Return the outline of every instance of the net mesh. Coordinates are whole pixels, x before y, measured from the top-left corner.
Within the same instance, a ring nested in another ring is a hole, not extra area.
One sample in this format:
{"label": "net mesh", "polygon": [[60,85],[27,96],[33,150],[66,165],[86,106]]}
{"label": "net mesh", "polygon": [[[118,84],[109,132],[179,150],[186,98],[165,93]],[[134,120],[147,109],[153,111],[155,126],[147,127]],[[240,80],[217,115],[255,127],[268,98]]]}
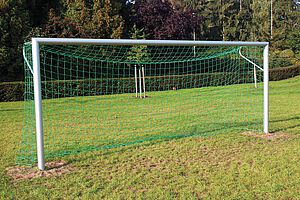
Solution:
{"label": "net mesh", "polygon": [[[258,65],[262,67],[262,47],[220,46],[213,47],[201,46],[194,47],[188,46],[155,46],[137,45],[133,46],[69,45],[40,45],[40,61],[42,96],[44,137],[45,145],[45,159],[52,159],[85,151],[100,150],[142,143],[196,136],[202,136],[220,133],[240,132],[247,130],[261,131],[263,122],[263,96],[262,73],[258,68],[255,75],[253,65],[240,56],[239,52]],[[26,43],[24,47],[25,73],[25,108],[21,147],[17,159],[17,164],[24,165],[31,165],[36,163],[36,149],[34,103],[34,91],[32,68],[32,54],[31,43]],[[253,84],[256,77],[257,87]]]}

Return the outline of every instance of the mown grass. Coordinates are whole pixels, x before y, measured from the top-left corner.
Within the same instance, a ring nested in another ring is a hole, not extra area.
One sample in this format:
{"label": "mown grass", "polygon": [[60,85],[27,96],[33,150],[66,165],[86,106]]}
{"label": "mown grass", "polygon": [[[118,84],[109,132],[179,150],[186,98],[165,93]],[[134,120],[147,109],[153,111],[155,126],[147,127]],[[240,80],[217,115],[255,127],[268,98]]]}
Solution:
{"label": "mown grass", "polygon": [[270,82],[270,127],[273,132],[287,132],[288,137],[268,140],[261,138],[246,136],[229,129],[225,133],[203,137],[184,138],[165,142],[149,143],[101,151],[97,151],[64,157],[63,159],[76,168],[74,172],[57,177],[40,178],[13,183],[10,178],[6,176],[5,169],[15,164],[15,158],[21,138],[21,130],[23,114],[23,106],[22,102],[0,103],[0,147],[0,198],[7,199],[138,199],[171,199],[175,198],[188,199],[300,199],[300,193],[300,95],[300,77],[278,82]]}
{"label": "mown grass", "polygon": [[[157,92],[147,92],[147,98],[143,99],[135,98],[133,93],[111,95],[80,97],[49,99],[43,101],[43,115],[45,142],[45,154],[46,158],[54,157],[86,151],[98,149],[99,150],[122,146],[126,146],[134,144],[194,136],[200,136],[234,131],[239,132],[246,128],[253,130],[261,130],[262,126],[262,85],[260,84],[258,89],[254,88],[253,84],[241,84],[219,87],[212,87],[176,90]],[[29,143],[35,146],[34,135],[35,130],[33,107],[33,102],[29,110],[30,115],[26,115],[26,118],[32,117],[32,120],[28,119],[26,124],[24,147],[22,147],[24,154],[19,157],[21,164],[26,164],[24,161],[36,158],[36,153],[32,154]]]}

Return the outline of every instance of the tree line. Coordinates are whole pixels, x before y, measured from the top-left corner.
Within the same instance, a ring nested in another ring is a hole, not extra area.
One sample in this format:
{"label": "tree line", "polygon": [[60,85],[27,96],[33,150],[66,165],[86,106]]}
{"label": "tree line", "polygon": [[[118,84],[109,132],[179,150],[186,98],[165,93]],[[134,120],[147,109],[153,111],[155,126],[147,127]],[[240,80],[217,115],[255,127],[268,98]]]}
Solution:
{"label": "tree line", "polygon": [[275,56],[285,50],[296,55],[300,54],[300,10],[294,0],[185,0],[84,0],[0,0],[0,81],[14,81],[23,79],[23,68],[22,47],[24,42],[29,41],[31,37],[65,37],[98,38],[175,39],[220,40],[243,41],[270,41],[272,52]]}

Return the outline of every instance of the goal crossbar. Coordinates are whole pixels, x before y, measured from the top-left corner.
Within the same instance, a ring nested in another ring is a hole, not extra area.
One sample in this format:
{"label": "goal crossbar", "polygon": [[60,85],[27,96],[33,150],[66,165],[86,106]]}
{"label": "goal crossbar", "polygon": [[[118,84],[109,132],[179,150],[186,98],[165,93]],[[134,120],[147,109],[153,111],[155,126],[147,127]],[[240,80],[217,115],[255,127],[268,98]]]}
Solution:
{"label": "goal crossbar", "polygon": [[32,41],[36,41],[36,42],[41,44],[56,45],[64,45],[68,44],[75,45],[92,44],[97,45],[119,45],[117,46],[126,45],[137,45],[160,46],[265,46],[269,45],[269,42],[252,42],[230,41],[202,41],[180,40],[145,40],[123,39],[93,39],[73,38],[32,38]]}
{"label": "goal crossbar", "polygon": [[34,89],[35,114],[36,128],[37,152],[38,167],[41,171],[45,169],[44,151],[44,136],[43,132],[42,109],[41,77],[40,70],[40,44],[55,45],[87,45],[91,44],[96,45],[116,45],[120,46],[125,45],[137,45],[160,46],[258,46],[263,47],[263,70],[264,92],[264,123],[263,127],[264,133],[269,133],[269,89],[268,85],[269,79],[269,42],[242,42],[220,41],[189,41],[167,40],[142,40],[120,39],[91,39],[69,38],[32,38],[32,55],[33,67]]}

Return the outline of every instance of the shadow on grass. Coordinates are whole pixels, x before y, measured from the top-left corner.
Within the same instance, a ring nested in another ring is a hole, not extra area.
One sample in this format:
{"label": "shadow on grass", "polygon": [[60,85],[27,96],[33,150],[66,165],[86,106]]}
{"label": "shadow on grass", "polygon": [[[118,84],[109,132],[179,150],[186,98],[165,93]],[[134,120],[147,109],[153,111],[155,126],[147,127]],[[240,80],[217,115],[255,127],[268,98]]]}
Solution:
{"label": "shadow on grass", "polygon": [[[241,122],[224,128],[224,123],[211,123],[206,127],[200,127],[196,125],[192,127],[188,130],[183,129],[180,134],[175,132],[149,136],[143,136],[139,138],[131,138],[130,140],[116,141],[117,140],[106,141],[109,143],[102,145],[96,146],[88,145],[84,146],[79,146],[73,145],[67,149],[61,149],[54,151],[45,152],[45,156],[46,160],[52,160],[62,158],[62,157],[75,155],[87,152],[99,151],[101,152],[97,152],[97,155],[106,155],[118,153],[123,152],[134,149],[141,146],[141,144],[144,146],[150,146],[168,141],[194,137],[201,138],[209,137],[217,135],[230,133],[233,132],[240,132],[245,131],[245,122]],[[37,162],[36,158],[33,153],[30,157],[23,156],[18,158],[22,160],[20,160],[19,164],[23,165],[24,163],[28,163],[28,165],[33,165]],[[88,159],[95,157],[95,153],[91,155],[74,157],[68,159],[70,163],[72,163]],[[260,122],[256,122],[251,125],[257,126],[261,124]],[[210,129],[209,131],[209,127],[217,127],[219,128]],[[104,151],[109,150],[111,151]]]}
{"label": "shadow on grass", "polygon": [[[281,128],[276,129],[272,131],[272,133],[276,132],[285,131],[289,129],[292,129],[300,127],[300,123],[295,123],[297,124]],[[299,122],[300,118],[299,116],[295,116],[297,117],[293,117],[284,119],[271,120],[270,122],[272,123],[281,122],[285,122],[297,120],[298,120]]]}
{"label": "shadow on grass", "polygon": [[[79,154],[86,152],[101,151],[96,154],[91,155],[83,157],[77,157],[71,158],[69,162],[72,163],[79,162],[88,159],[95,159],[95,156],[104,155],[109,155],[117,153],[122,153],[126,151],[129,151],[141,146],[140,144],[147,147],[154,145],[160,144],[165,142],[173,140],[177,140],[187,138],[204,138],[227,133],[234,131],[239,132],[243,129],[238,130],[235,126],[235,129],[229,128],[223,128],[215,129],[207,131],[199,131],[199,127],[193,127],[191,130],[185,133],[173,135],[160,135],[151,137],[143,138],[139,140],[129,141],[128,142],[109,145],[99,147],[95,146],[88,146],[84,147],[74,150],[66,151],[61,155],[59,157],[63,156]],[[52,154],[48,154],[48,158],[52,158],[57,157],[59,153],[61,154],[62,152],[52,152]],[[244,125],[239,125],[240,128],[244,127]],[[111,150],[109,151],[102,151],[104,150]]]}
{"label": "shadow on grass", "polygon": [[298,127],[300,128],[300,122],[299,124],[291,126],[283,127],[285,128],[276,129],[273,131],[272,132],[272,133],[275,132],[285,131],[289,129],[299,128]]}
{"label": "shadow on grass", "polygon": [[283,122],[295,120],[300,120],[300,117],[298,116],[295,117],[284,119],[270,120],[270,122]]}
{"label": "shadow on grass", "polygon": [[[172,136],[150,137],[139,140],[131,141],[133,142],[122,143],[111,145],[104,146],[100,147],[91,146],[78,149],[74,152],[75,151],[70,151],[68,155],[73,155],[83,153],[85,152],[100,151],[98,155],[96,155],[96,156],[103,155],[109,155],[119,153],[121,153],[132,150],[138,147],[142,147],[141,146],[142,143],[143,147],[148,147],[166,142],[168,141],[181,139],[185,138],[200,137],[205,137],[212,136],[218,134],[222,132],[216,133],[216,129],[215,131],[210,131],[202,134],[200,133],[191,133],[179,134]],[[69,163],[81,162],[80,161],[88,159],[95,159],[95,155],[94,153],[93,155],[85,156],[84,158],[80,157],[72,158]],[[101,151],[101,150],[111,150],[109,151]]]}
{"label": "shadow on grass", "polygon": [[13,108],[11,109],[0,109],[0,112],[12,112],[19,111],[23,111],[23,108]]}

